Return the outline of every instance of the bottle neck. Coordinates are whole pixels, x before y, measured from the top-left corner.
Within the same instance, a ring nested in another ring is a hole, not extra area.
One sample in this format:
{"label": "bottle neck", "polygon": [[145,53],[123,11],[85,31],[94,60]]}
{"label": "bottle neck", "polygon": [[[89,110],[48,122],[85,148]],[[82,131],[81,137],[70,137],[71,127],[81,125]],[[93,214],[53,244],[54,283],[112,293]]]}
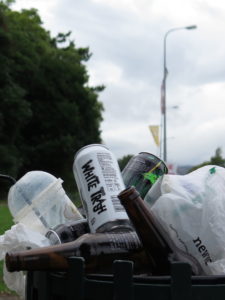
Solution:
{"label": "bottle neck", "polygon": [[157,222],[151,212],[147,205],[140,196],[140,195],[134,187],[130,187],[122,191],[118,196],[125,208],[127,213],[131,220],[136,230],[139,237],[143,244],[144,248],[147,253],[153,268],[154,272],[163,272],[161,273],[167,272],[169,268],[169,264],[168,257],[172,251],[158,229]]}
{"label": "bottle neck", "polygon": [[68,263],[66,257],[72,256],[76,255],[77,250],[80,244],[75,242],[71,242],[63,244],[27,250],[15,252],[10,252],[6,253],[6,258],[5,258],[7,270],[11,272],[23,270],[27,271],[32,270],[46,270],[50,269],[57,270],[64,270],[68,269]]}
{"label": "bottle neck", "polygon": [[143,247],[136,233],[137,232],[125,232],[123,233],[107,233],[85,234],[80,237],[76,241],[58,245],[11,253],[7,253],[6,258],[6,265],[9,272],[24,270],[24,271],[33,270],[67,270],[69,266],[68,265],[67,257],[73,256],[82,257],[85,259],[85,265],[87,270],[96,272],[111,269],[114,259],[129,259],[134,261],[134,264],[141,268],[146,266],[148,261],[145,254],[143,251]]}

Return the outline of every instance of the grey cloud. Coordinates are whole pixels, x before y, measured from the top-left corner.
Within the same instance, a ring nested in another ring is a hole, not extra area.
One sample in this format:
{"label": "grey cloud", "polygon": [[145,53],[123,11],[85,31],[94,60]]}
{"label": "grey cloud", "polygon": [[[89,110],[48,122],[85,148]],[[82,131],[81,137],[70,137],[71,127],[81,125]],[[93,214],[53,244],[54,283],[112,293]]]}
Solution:
{"label": "grey cloud", "polygon": [[111,87],[107,88],[101,97],[106,109],[105,114],[109,120],[119,118],[118,122],[126,122],[130,120],[134,123],[140,121],[146,120],[146,122],[156,119],[155,115],[158,117],[158,114],[156,115],[156,111],[159,111],[159,97],[158,93],[147,86],[143,87],[143,89],[135,89],[135,85],[129,89],[121,87]]}
{"label": "grey cloud", "polygon": [[[157,70],[157,66],[160,60],[162,63],[162,36],[156,23],[150,23],[147,28],[145,23],[134,18],[133,15],[125,14],[117,10],[107,9],[102,5],[98,5],[86,0],[72,2],[67,1],[57,8],[56,14],[60,14],[67,22],[67,26],[70,26],[76,42],[78,36],[82,35],[82,41],[86,46],[90,46],[90,50],[93,54],[93,59],[110,59],[119,65],[122,66],[126,76],[130,78],[149,79],[153,84],[161,76],[162,70]],[[159,48],[161,52],[159,56]],[[69,5],[70,10],[67,9]]]}
{"label": "grey cloud", "polygon": [[[59,2],[52,12],[55,18],[55,22],[50,29],[55,32],[71,30],[75,43],[79,47],[89,47],[93,55],[87,65],[88,69],[95,69],[101,64],[110,64],[117,67],[121,70],[121,74],[112,83],[107,76],[107,70],[97,74],[93,81],[106,85],[106,90],[99,95],[105,107],[104,118],[102,125],[103,139],[114,152],[119,156],[136,153],[142,150],[157,152],[147,126],[151,124],[156,124],[160,122],[160,89],[163,73],[163,37],[168,29],[189,24],[176,24],[176,20],[164,11],[162,6],[162,14],[150,16],[148,20],[139,17],[129,10],[116,9],[104,4],[86,0],[65,0]],[[212,4],[208,4],[203,1],[190,1],[190,5],[200,14],[196,22],[198,29],[193,31],[181,31],[174,33],[168,38],[167,57],[167,63],[169,72],[167,82],[168,158],[181,164],[196,164],[208,159],[213,155],[216,147],[221,146],[225,149],[225,141],[223,137],[223,123],[216,123],[215,120],[222,117],[225,113],[222,96],[218,93],[224,92],[225,87],[218,86],[218,92],[207,94],[206,85],[216,83],[223,82],[225,77],[225,43],[222,38],[225,34],[225,14],[223,10],[219,10]],[[174,105],[180,106],[177,110],[169,109]],[[182,16],[183,11],[176,12]],[[210,122],[212,127],[207,127]],[[136,133],[137,127],[140,132]],[[123,135],[119,133],[123,131]]]}

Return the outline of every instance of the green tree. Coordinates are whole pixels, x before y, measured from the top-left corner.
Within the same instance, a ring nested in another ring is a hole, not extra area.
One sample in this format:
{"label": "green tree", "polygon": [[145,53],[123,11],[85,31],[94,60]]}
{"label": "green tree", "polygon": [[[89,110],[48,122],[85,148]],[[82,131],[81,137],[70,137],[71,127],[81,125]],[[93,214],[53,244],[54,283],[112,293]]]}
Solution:
{"label": "green tree", "polygon": [[78,149],[87,144],[101,142],[100,124],[102,120],[102,114],[103,108],[102,103],[98,101],[99,92],[103,91],[103,86],[92,87],[88,86],[88,74],[85,63],[91,56],[88,48],[76,48],[74,41],[70,40],[70,33],[60,33],[55,37],[51,37],[50,33],[42,27],[42,22],[36,9],[23,10],[19,12],[11,10],[9,6],[11,1],[5,1],[9,3],[0,2],[0,39],[2,43],[0,50],[0,142],[0,153],[1,157],[0,168],[2,172],[18,178],[28,171],[36,169],[47,171],[67,181],[73,180],[72,167],[74,154]]}
{"label": "green tree", "polygon": [[12,47],[11,34],[9,30],[7,17],[6,16],[9,9],[1,3],[0,6],[0,39],[1,43],[0,52],[0,124],[0,142],[1,172],[5,172],[11,174],[16,174],[21,166],[22,164],[21,156],[15,142],[20,142],[20,131],[26,124],[27,120],[31,115],[30,104],[24,99],[25,91],[14,79],[13,73],[14,63],[11,57],[13,51]]}
{"label": "green tree", "polygon": [[204,162],[196,166],[193,167],[188,171],[191,172],[201,167],[208,165],[217,165],[223,167],[225,167],[225,160],[222,156],[222,150],[219,146],[215,151],[215,155],[211,157],[209,161]]}

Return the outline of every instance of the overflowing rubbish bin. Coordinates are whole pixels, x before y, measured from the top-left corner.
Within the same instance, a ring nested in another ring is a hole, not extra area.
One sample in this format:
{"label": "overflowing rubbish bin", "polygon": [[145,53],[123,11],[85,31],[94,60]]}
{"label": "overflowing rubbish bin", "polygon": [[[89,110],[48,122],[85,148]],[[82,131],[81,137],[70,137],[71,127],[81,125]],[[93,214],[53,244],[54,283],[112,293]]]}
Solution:
{"label": "overflowing rubbish bin", "polygon": [[[80,196],[84,214],[82,216],[61,187],[62,180],[40,171],[29,172],[12,186],[9,193],[9,206],[17,224],[0,239],[0,243],[4,244],[3,248],[6,275],[15,274],[8,282],[15,283],[24,291],[22,296],[27,300],[53,300],[72,299],[76,300],[113,299],[143,300],[186,299],[224,299],[225,293],[225,169],[217,166],[206,166],[184,176],[169,174],[165,163],[159,158],[149,153],[141,152],[130,160],[122,173],[119,168],[118,163],[113,154],[105,145],[95,144],[83,147],[76,153],[73,168],[74,175]],[[23,235],[23,241],[19,240],[20,248],[16,246],[19,234]],[[48,180],[43,180],[43,173]],[[16,281],[16,274],[21,278]],[[14,240],[9,238],[14,234]],[[41,225],[36,227],[35,222]],[[32,217],[36,221],[32,223]]]}
{"label": "overflowing rubbish bin", "polygon": [[29,271],[27,275],[26,294],[26,300],[112,300],[170,300],[223,300],[225,296],[225,276],[193,276],[189,264],[181,262],[175,262],[171,264],[171,274],[167,276],[137,276],[133,275],[133,263],[130,261],[115,261],[113,264],[113,273],[110,275],[103,275],[89,274],[88,276],[84,274],[84,262],[82,258],[72,257],[68,259],[70,267],[67,273],[58,273],[34,271]]}

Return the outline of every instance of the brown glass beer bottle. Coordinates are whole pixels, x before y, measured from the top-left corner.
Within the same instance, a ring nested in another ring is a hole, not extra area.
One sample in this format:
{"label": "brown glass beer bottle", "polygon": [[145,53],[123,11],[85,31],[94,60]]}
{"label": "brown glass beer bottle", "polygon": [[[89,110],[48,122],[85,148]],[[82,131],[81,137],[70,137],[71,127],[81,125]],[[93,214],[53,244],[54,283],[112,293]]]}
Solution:
{"label": "brown glass beer bottle", "polygon": [[146,254],[136,232],[132,232],[116,233],[97,233],[93,234],[89,233],[83,235],[75,241],[63,244],[17,252],[7,252],[5,259],[7,268],[9,272],[24,270],[24,271],[33,270],[67,270],[69,266],[67,258],[72,256],[83,257],[85,260],[85,266],[87,272],[101,273],[112,272],[112,264],[115,259],[124,259],[134,261],[134,271],[140,273],[147,269],[148,261]]}
{"label": "brown glass beer bottle", "polygon": [[129,187],[121,192],[118,196],[121,202],[124,206],[129,217],[142,243],[150,262],[153,275],[164,275],[170,273],[170,264],[169,260],[171,257],[172,251],[167,243],[159,231],[156,224],[157,224],[147,205],[140,196],[139,192],[133,187]]}

